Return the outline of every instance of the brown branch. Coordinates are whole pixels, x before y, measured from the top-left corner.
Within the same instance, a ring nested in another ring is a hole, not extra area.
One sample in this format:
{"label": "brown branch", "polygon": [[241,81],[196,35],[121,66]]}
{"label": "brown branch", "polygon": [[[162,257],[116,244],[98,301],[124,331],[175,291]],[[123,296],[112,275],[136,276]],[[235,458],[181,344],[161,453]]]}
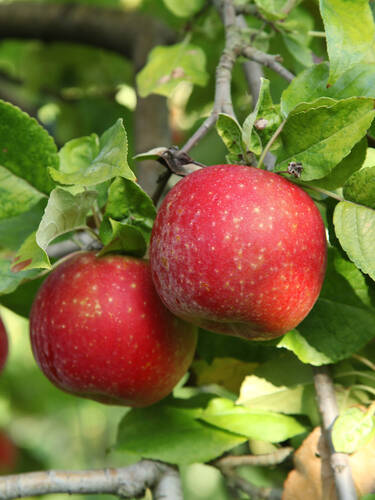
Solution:
{"label": "brown branch", "polygon": [[54,470],[5,476],[0,477],[0,500],[10,500],[14,498],[36,496],[53,493],[84,494],[112,494],[124,498],[132,498],[140,496],[148,488],[154,488],[154,500],[183,500],[181,486],[178,474],[176,470],[164,464],[147,460],[143,460],[135,464],[124,468],[77,471],[58,471]]}
{"label": "brown branch", "polygon": [[322,366],[320,367],[314,367],[314,381],[318,404],[322,419],[322,431],[330,451],[330,461],[334,476],[337,495],[340,500],[356,500],[357,496],[351,472],[348,455],[342,453],[338,453],[334,450],[331,438],[331,431],[335,420],[339,415],[337,403],[333,384],[328,367]]}
{"label": "brown branch", "polygon": [[[0,3],[0,28],[1,38],[39,39],[46,42],[61,41],[86,44],[114,51],[131,58],[141,34],[139,31],[140,21],[145,18],[143,14],[114,9],[76,4],[35,2],[20,2],[10,3]],[[173,35],[168,28],[160,25],[159,29],[163,31],[165,39],[173,40]],[[148,20],[154,24],[158,24],[153,20]]]}

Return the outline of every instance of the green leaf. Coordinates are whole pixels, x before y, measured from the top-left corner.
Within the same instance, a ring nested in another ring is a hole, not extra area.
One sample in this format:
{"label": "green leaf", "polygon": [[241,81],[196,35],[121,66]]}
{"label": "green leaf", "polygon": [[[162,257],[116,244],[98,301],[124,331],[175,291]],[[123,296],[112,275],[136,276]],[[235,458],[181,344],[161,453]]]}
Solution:
{"label": "green leaf", "polygon": [[[21,279],[21,281],[18,285],[15,291],[0,296],[0,303],[4,306],[17,314],[26,318],[29,318],[31,308],[37,293],[42,283],[46,277],[44,271],[36,270],[27,271],[18,273],[12,273],[16,278],[17,280]],[[37,277],[39,273],[41,276]]]}
{"label": "green leaf", "polygon": [[234,337],[222,335],[201,329],[199,329],[197,352],[200,358],[207,360],[208,363],[212,363],[215,358],[228,357],[232,357],[247,362],[259,362],[271,355],[275,350],[272,344],[270,346],[266,341],[258,342],[250,342],[239,337]]}
{"label": "green leaf", "polygon": [[326,189],[333,190],[343,186],[345,182],[355,171],[360,169],[364,162],[366,157],[367,145],[367,139],[365,137],[355,145],[350,153],[337,165],[331,171],[326,177],[311,182],[312,185]]}
{"label": "green leaf", "polygon": [[101,252],[102,255],[111,251],[122,251],[130,255],[141,256],[145,254],[150,237],[154,219],[156,215],[156,210],[150,197],[135,183],[126,179],[120,178],[116,178],[110,186],[108,194],[108,200],[104,218],[100,228],[100,236],[105,246]]}
{"label": "green leaf", "polygon": [[308,316],[298,325],[297,329],[302,338],[294,333],[290,332],[279,342],[279,346],[292,350],[301,361],[317,366],[329,363],[334,363],[351,355],[363,347],[369,340],[375,336],[375,312],[369,305],[368,287],[365,282],[363,276],[354,265],[341,257],[337,250],[330,249],[326,277],[319,297],[314,307]]}
{"label": "green leaf", "polygon": [[17,216],[6,219],[0,220],[0,241],[2,247],[14,251],[16,251],[30,234],[37,229],[44,212],[45,207],[47,203],[47,199],[43,198],[40,202],[35,205],[32,209]]}
{"label": "green leaf", "polygon": [[177,464],[203,463],[212,460],[225,452],[246,441],[245,437],[210,426],[195,419],[196,411],[169,406],[166,401],[145,409],[132,409],[122,420],[119,427],[117,449],[138,454],[145,458],[160,460],[170,463]]}
{"label": "green leaf", "polygon": [[299,33],[283,33],[282,36],[285,44],[288,50],[293,57],[301,64],[308,67],[313,64],[312,52],[304,43],[304,37]]}
{"label": "green leaf", "polygon": [[283,92],[281,99],[281,109],[283,116],[287,116],[300,102],[310,102],[315,100],[320,97],[330,97],[336,99],[343,99],[356,96],[359,97],[375,97],[375,64],[357,64],[347,71],[331,86],[327,87],[329,72],[329,64],[325,62],[307,69],[298,75]]}
{"label": "green leaf", "polygon": [[337,204],[335,208],[333,220],[336,234],[343,248],[350,258],[365,274],[369,274],[370,277],[375,280],[375,257],[374,253],[375,243],[375,212],[371,208],[357,205],[348,201],[344,201]]}
{"label": "green leaf", "polygon": [[242,131],[241,127],[236,120],[229,115],[221,113],[218,118],[216,125],[217,131],[227,149],[229,153],[230,157],[229,163],[233,163],[235,164],[239,162],[245,158],[245,152],[246,150],[242,141]]}
{"label": "green leaf", "polygon": [[67,191],[61,188],[56,188],[51,194],[44,214],[36,234],[36,240],[39,246],[45,251],[48,246],[54,239],[63,234],[73,230],[87,227],[86,224],[86,218],[96,198],[96,192],[90,191],[85,191],[74,196]]}
{"label": "green leaf", "polygon": [[205,0],[163,0],[168,9],[175,15],[179,17],[189,17],[196,13],[204,6]]}
{"label": "green leaf", "polygon": [[59,170],[65,174],[73,174],[80,171],[84,172],[86,169],[94,160],[98,155],[100,151],[100,144],[98,134],[93,134],[87,136],[70,140],[61,148],[59,152],[60,166]]}
{"label": "green leaf", "polygon": [[137,227],[144,237],[148,244],[154,220],[156,216],[156,210],[152,200],[144,190],[137,184],[126,179],[120,178],[116,178],[110,186],[108,194],[108,200],[106,208],[105,215],[124,224]]}
{"label": "green leaf", "polygon": [[203,86],[207,84],[208,75],[205,69],[206,61],[205,53],[200,47],[184,42],[178,44],[166,47],[160,46],[155,47],[150,53],[146,66],[138,73],[137,78],[138,91],[141,97],[145,97],[152,93],[160,94],[168,97],[182,80],[197,85]]}
{"label": "green leaf", "polygon": [[368,0],[320,0],[320,8],[325,28],[328,53],[330,62],[330,74],[328,83],[332,84],[344,73],[356,64],[363,62],[375,62],[375,31],[373,18]]}
{"label": "green leaf", "polygon": [[281,97],[280,104],[282,114],[285,118],[300,102],[311,102],[323,96],[327,96],[327,89],[326,84],[329,74],[329,67],[328,63],[321,63],[305,70],[295,77],[289,85],[283,92]]}
{"label": "green leaf", "polygon": [[326,98],[322,98],[312,103],[299,105],[288,117],[281,135],[283,145],[276,170],[281,171],[286,169],[291,161],[301,162],[304,168],[301,179],[306,181],[325,177],[344,158],[349,154],[354,145],[362,139],[374,118],[373,100],[366,98],[350,98],[340,101]]}
{"label": "green leaf", "polygon": [[1,256],[0,261],[0,295],[8,294],[14,291],[25,279],[29,279],[34,277],[40,272],[35,270],[18,272],[16,273],[11,271],[12,259]]}
{"label": "green leaf", "polygon": [[245,377],[240,390],[240,395],[237,403],[255,410],[265,410],[289,414],[302,414],[309,415],[314,405],[314,392],[311,379],[309,384],[304,385],[300,384],[296,384],[292,387],[281,385],[275,385],[265,379],[254,375]]}
{"label": "green leaf", "polygon": [[49,244],[57,237],[73,230],[86,228],[86,219],[94,201],[95,201],[98,193],[91,191],[85,191],[74,196],[69,192],[61,188],[55,188],[51,193],[43,216],[37,231],[31,234],[23,244],[17,253],[12,270],[16,271],[37,268],[44,268],[49,269],[51,266],[46,250]]}
{"label": "green leaf", "polygon": [[100,256],[113,252],[120,251],[126,254],[141,257],[146,253],[147,245],[145,238],[142,232],[138,227],[125,223],[119,222],[111,218],[105,217],[100,228],[100,236],[105,246],[100,252]]}
{"label": "green leaf", "polygon": [[138,161],[149,160],[159,160],[162,156],[164,153],[168,151],[168,148],[164,147],[158,147],[150,150],[146,152],[138,154],[133,157],[133,159]]}
{"label": "green leaf", "polygon": [[280,442],[306,431],[306,427],[301,424],[294,418],[276,413],[257,410],[251,410],[243,406],[236,405],[231,400],[223,398],[216,398],[211,400],[205,411],[201,414],[200,419],[212,425],[253,439],[257,439],[262,435],[262,440],[270,442]]}
{"label": "green leaf", "polygon": [[255,0],[255,4],[256,4],[258,8],[260,13],[267,19],[273,21],[283,19],[286,17],[287,13],[282,10],[286,4],[286,0]]}
{"label": "green leaf", "polygon": [[51,269],[51,264],[49,258],[47,254],[38,244],[36,240],[36,232],[32,232],[28,237],[21,246],[16,255],[13,261],[12,265],[11,270],[15,273],[22,271],[34,269]]}
{"label": "green leaf", "polygon": [[47,171],[47,167],[57,167],[58,163],[57,148],[51,136],[32,118],[13,105],[0,100],[0,165],[28,183],[38,191],[47,194],[53,189],[54,185],[49,176]]}
{"label": "green leaf", "polygon": [[375,209],[375,167],[370,167],[368,168],[364,168],[354,173],[346,182],[343,188],[343,192],[345,199]]}
{"label": "green leaf", "polygon": [[330,363],[331,359],[323,353],[319,351],[311,345],[308,342],[297,330],[292,330],[283,336],[279,342],[278,347],[287,349],[296,354],[296,355],[303,363],[310,364],[315,366],[319,366]]}
{"label": "green leaf", "polygon": [[374,437],[375,431],[375,424],[374,417],[372,412],[364,412],[358,408],[348,408],[335,420],[332,430],[332,442],[336,452],[345,453],[353,453],[365,445]]}
{"label": "green leaf", "polygon": [[281,23],[279,23],[279,27],[285,46],[292,57],[302,66],[309,66],[313,65],[312,52],[309,47],[311,39],[310,31],[314,29],[314,19],[311,13],[307,10],[299,6],[298,6],[289,13],[287,18]]}
{"label": "green leaf", "polygon": [[28,211],[37,204],[39,200],[45,196],[30,185],[29,183],[13,174],[8,170],[0,166],[0,220],[16,216]]}
{"label": "green leaf", "polygon": [[114,177],[119,176],[135,181],[135,176],[127,162],[128,145],[126,132],[121,118],[115,124],[103,133],[100,139],[94,134],[89,136],[71,140],[62,148],[59,154],[61,162],[60,171],[53,168],[49,169],[51,176],[57,183],[70,185],[73,184],[81,186],[92,186],[103,182]]}
{"label": "green leaf", "polygon": [[[272,99],[270,91],[270,81],[266,79],[262,78],[259,96],[257,103],[253,112],[248,115],[244,122],[242,139],[246,146],[246,148],[258,155],[261,153],[262,149],[269,141],[281,123],[281,119],[278,106],[274,105]],[[277,148],[279,145],[279,141],[275,141],[273,148]]]}
{"label": "green leaf", "polygon": [[371,97],[375,98],[375,64],[363,63],[359,63],[354,66],[343,74],[332,86],[328,88],[328,95],[334,98],[341,99],[353,96]]}

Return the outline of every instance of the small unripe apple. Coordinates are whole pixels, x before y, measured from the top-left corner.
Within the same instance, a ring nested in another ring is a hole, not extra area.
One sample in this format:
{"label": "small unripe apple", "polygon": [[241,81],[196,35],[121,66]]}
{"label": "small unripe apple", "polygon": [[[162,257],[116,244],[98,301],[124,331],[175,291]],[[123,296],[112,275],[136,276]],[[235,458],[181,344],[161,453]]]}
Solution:
{"label": "small unripe apple", "polygon": [[6,331],[3,323],[1,319],[0,320],[0,374],[3,369],[8,355],[8,339]]}
{"label": "small unripe apple", "polygon": [[319,212],[311,198],[299,187],[279,175],[252,167],[233,165],[218,165],[201,169],[189,175],[175,185],[163,201],[153,227],[150,250],[150,263],[155,287],[165,305],[177,316],[209,330],[250,339],[267,339],[279,336],[298,325],[311,309],[317,298],[323,282],[326,264],[326,246],[325,227]]}
{"label": "small unripe apple", "polygon": [[0,473],[1,475],[5,474],[9,474],[15,470],[18,455],[16,446],[6,433],[6,432],[0,429]]}
{"label": "small unripe apple", "polygon": [[196,332],[194,327],[173,316],[165,307],[154,290],[148,262],[127,256],[111,255],[98,258],[94,253],[84,252],[73,256],[58,266],[46,279],[39,290],[31,310],[30,323],[31,342],[34,355],[39,366],[52,383],[64,391],[106,403],[141,407],[152,404],[169,394],[188,368],[193,358],[196,342]]}

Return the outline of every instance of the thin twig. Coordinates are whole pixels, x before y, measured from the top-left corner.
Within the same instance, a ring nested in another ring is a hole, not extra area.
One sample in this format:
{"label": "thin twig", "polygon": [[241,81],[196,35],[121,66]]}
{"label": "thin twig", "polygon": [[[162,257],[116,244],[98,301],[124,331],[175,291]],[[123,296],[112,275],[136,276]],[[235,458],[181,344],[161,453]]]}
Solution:
{"label": "thin twig", "polygon": [[263,52],[253,47],[249,46],[244,46],[242,50],[242,54],[246,57],[252,60],[257,62],[262,65],[268,67],[277,73],[289,82],[291,82],[294,78],[296,76],[287,69],[279,62],[278,63],[279,56],[275,55],[271,55]]}
{"label": "thin twig", "polygon": [[9,500],[16,498],[35,496],[54,493],[83,494],[112,494],[124,498],[132,498],[140,496],[147,488],[155,488],[155,499],[162,500],[183,500],[181,484],[176,470],[162,463],[147,460],[143,460],[128,467],[114,469],[104,469],[80,471],[58,471],[54,470],[4,476],[0,480],[0,500]]}
{"label": "thin twig", "polygon": [[221,469],[224,468],[228,468],[232,469],[236,467],[247,465],[258,466],[271,466],[279,464],[286,460],[294,451],[294,448],[290,447],[285,447],[279,449],[272,453],[267,454],[255,455],[234,455],[226,456],[214,461],[212,464],[213,465]]}
{"label": "thin twig", "polygon": [[236,25],[236,13],[233,4],[231,0],[214,0],[215,5],[221,14],[225,30],[225,46],[216,69],[215,92],[214,104],[212,112],[181,149],[181,152],[186,153],[192,149],[207,133],[212,127],[216,123],[219,113],[225,113],[235,117],[232,103],[231,92],[231,83],[233,67],[237,58],[240,54],[240,35],[238,27]]}
{"label": "thin twig", "polygon": [[325,366],[313,367],[315,388],[320,412],[322,419],[322,427],[325,438],[330,450],[330,463],[333,471],[337,495],[340,500],[356,500],[357,496],[350,468],[349,460],[347,455],[343,453],[338,453],[334,450],[331,438],[331,432],[333,424],[339,413],[333,383],[330,375],[329,368]]}

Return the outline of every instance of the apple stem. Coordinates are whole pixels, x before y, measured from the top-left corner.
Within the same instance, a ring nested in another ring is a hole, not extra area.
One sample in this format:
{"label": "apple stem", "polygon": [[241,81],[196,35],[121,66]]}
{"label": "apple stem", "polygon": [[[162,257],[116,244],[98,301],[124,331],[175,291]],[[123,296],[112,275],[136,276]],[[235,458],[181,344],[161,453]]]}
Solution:
{"label": "apple stem", "polygon": [[282,131],[284,126],[286,122],[286,118],[279,126],[271,138],[262,152],[261,156],[260,156],[258,164],[258,168],[261,168],[263,164],[265,158],[267,154],[270,150],[272,146]]}

